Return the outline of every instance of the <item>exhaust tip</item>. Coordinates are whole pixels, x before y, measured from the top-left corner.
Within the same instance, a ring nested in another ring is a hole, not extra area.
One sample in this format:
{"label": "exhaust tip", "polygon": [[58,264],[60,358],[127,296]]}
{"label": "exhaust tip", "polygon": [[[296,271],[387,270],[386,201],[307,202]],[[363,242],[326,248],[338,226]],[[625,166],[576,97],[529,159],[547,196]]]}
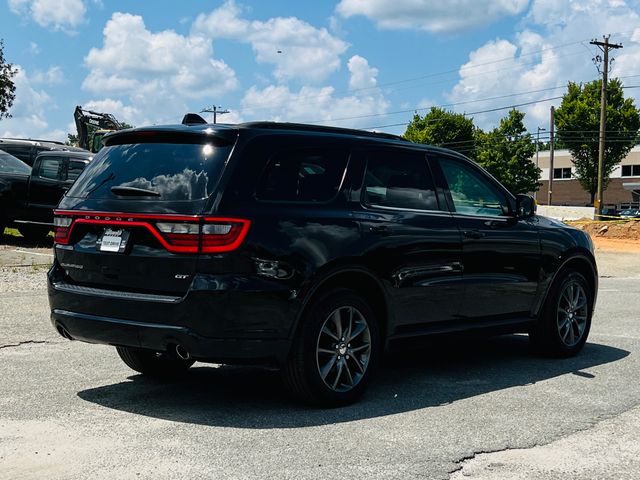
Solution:
{"label": "exhaust tip", "polygon": [[72,336],[70,334],[66,329],[65,327],[60,324],[56,324],[56,329],[61,336],[69,340],[73,340]]}
{"label": "exhaust tip", "polygon": [[183,346],[182,345],[178,345],[175,347],[175,351],[178,357],[183,360],[189,360],[190,358],[190,354],[188,350]]}

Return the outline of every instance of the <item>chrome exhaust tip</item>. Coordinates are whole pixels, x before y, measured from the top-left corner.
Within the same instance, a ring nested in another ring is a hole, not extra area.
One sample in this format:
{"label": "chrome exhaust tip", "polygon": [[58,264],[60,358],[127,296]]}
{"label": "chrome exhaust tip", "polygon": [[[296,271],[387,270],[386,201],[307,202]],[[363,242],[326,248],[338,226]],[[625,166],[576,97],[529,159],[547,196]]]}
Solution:
{"label": "chrome exhaust tip", "polygon": [[176,353],[179,358],[183,360],[189,360],[190,358],[190,354],[188,350],[183,346],[179,345],[176,345],[175,350]]}

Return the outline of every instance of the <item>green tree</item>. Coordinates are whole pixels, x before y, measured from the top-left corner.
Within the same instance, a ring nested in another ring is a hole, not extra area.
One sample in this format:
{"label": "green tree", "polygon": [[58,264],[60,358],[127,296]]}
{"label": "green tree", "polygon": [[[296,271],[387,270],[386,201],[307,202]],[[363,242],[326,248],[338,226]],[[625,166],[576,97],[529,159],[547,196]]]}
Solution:
{"label": "green tree", "polygon": [[474,144],[474,127],[472,119],[467,118],[462,114],[451,112],[438,107],[431,107],[430,111],[422,117],[416,113],[403,136],[408,140],[417,143],[428,144],[436,146],[445,147],[472,156]]}
{"label": "green tree", "polygon": [[476,133],[476,161],[504,185],[508,190],[514,194],[537,191],[539,187],[539,178],[541,170],[531,161],[535,151],[535,143],[527,132],[523,122],[525,114],[513,108],[506,117],[500,120],[500,126],[489,132],[483,132],[479,129]]}
{"label": "green tree", "polygon": [[15,98],[15,85],[12,78],[17,74],[18,70],[11,64],[5,62],[4,53],[4,41],[0,38],[0,120],[3,118],[10,118],[11,116],[9,112]]}
{"label": "green tree", "polygon": [[[572,155],[572,160],[575,167],[575,174],[583,189],[591,195],[592,205],[597,191],[601,86],[601,79],[583,85],[570,82],[560,107],[556,110],[555,119],[558,139],[566,144]],[[640,116],[632,98],[624,98],[622,83],[616,78],[607,83],[606,136],[603,179],[603,189],[607,187],[611,173],[618,163],[624,158],[637,142],[640,125]]]}
{"label": "green tree", "polygon": [[78,139],[77,135],[69,133],[67,136],[68,137],[66,142],[65,143],[66,145],[78,147]]}

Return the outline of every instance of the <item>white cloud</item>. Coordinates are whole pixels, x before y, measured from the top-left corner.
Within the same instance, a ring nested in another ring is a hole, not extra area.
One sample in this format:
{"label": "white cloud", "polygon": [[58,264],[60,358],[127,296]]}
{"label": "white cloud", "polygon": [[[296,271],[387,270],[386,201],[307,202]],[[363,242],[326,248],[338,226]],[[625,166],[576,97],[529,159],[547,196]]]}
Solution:
{"label": "white cloud", "polygon": [[16,14],[23,16],[28,16],[41,26],[72,33],[73,29],[85,22],[86,7],[82,0],[8,0],[10,10]]}
{"label": "white cloud", "polygon": [[0,120],[0,137],[34,138],[56,140],[66,140],[66,133],[57,129],[51,129],[45,115],[54,105],[50,96],[43,90],[36,89],[26,71],[21,66],[15,65],[18,71],[13,79],[16,87],[16,95],[14,103],[10,111],[12,118]]}
{"label": "white cloud", "polygon": [[142,17],[125,13],[114,13],[103,30],[103,47],[92,48],[85,58],[85,64],[91,70],[82,85],[83,89],[107,97],[93,101],[107,103],[111,100],[129,103],[129,122],[138,125],[147,123],[172,122],[179,121],[187,109],[187,102],[202,101],[218,97],[236,88],[237,84],[235,73],[226,63],[213,57],[213,46],[211,40],[197,34],[185,36],[170,30],[152,32],[147,29]]}
{"label": "white cloud", "polygon": [[487,24],[503,17],[516,15],[522,13],[527,7],[529,0],[489,0],[485,1],[475,0],[397,0],[393,1],[383,0],[341,0],[336,9],[339,14],[346,18],[358,15],[362,15],[375,22],[380,28],[389,29],[419,29],[435,33],[459,31],[469,28]]}
{"label": "white cloud", "polygon": [[228,0],[220,7],[207,14],[199,15],[193,25],[192,30],[195,34],[205,34],[213,38],[225,38],[250,43],[255,53],[257,62],[275,66],[274,75],[278,80],[298,79],[317,84],[340,68],[340,57],[348,47],[347,43],[333,35],[326,28],[317,28],[295,17],[282,17],[272,18],[266,21],[250,21],[241,17],[242,9],[232,0]]}
{"label": "white cloud", "polygon": [[[563,95],[568,81],[589,81],[598,78],[598,73],[591,60],[598,51],[588,43],[588,38],[599,37],[604,33],[613,33],[611,42],[624,42],[625,49],[613,52],[615,59],[612,76],[640,74],[640,45],[628,42],[640,20],[638,12],[622,0],[585,0],[577,2],[550,0],[534,0],[520,32],[515,34],[513,38],[492,40],[470,53],[468,62],[460,68],[458,82],[447,96],[454,102],[465,102],[510,94],[558,87],[557,89],[457,106],[454,110],[470,112],[484,110],[506,105],[530,102]],[[550,105],[560,105],[559,100],[518,107],[527,114],[526,122],[530,129],[548,125]],[[475,122],[483,128],[493,127],[506,111],[476,115]],[[627,90],[626,95],[633,95],[635,90]]]}
{"label": "white cloud", "polygon": [[[360,89],[346,96],[338,95],[334,87],[329,86],[319,87],[305,86],[296,91],[282,85],[271,85],[264,88],[252,87],[247,91],[242,101],[242,115],[244,119],[254,119],[290,122],[309,122],[348,127],[364,127],[371,123],[371,118],[352,118],[387,112],[389,104],[379,88],[375,88],[377,69],[370,67],[367,60],[359,56],[353,56],[348,62],[350,74],[349,84],[352,89]],[[347,116],[348,120],[339,120]]]}
{"label": "white cloud", "polygon": [[32,75],[31,80],[34,84],[57,85],[64,83],[65,79],[63,71],[60,66],[52,66],[46,71],[37,71]]}
{"label": "white cloud", "polygon": [[29,53],[33,54],[34,55],[38,55],[41,51],[39,45],[35,42],[31,41],[29,45]]}

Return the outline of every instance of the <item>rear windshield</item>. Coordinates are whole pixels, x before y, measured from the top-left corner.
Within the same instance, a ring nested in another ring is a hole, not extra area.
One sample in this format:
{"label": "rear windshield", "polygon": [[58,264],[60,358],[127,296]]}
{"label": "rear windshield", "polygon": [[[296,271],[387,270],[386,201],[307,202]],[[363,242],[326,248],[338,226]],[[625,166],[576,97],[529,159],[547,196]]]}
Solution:
{"label": "rear windshield", "polygon": [[208,143],[148,143],[120,144],[104,147],[79,177],[67,194],[68,197],[113,199],[125,197],[116,194],[136,190],[149,191],[154,195],[130,194],[125,198],[134,198],[173,201],[196,200],[207,198],[213,192],[232,147],[226,143],[212,141]]}
{"label": "rear windshield", "polygon": [[26,175],[30,175],[31,171],[31,167],[30,167],[22,161],[15,157],[7,153],[0,151],[0,173],[19,174]]}

